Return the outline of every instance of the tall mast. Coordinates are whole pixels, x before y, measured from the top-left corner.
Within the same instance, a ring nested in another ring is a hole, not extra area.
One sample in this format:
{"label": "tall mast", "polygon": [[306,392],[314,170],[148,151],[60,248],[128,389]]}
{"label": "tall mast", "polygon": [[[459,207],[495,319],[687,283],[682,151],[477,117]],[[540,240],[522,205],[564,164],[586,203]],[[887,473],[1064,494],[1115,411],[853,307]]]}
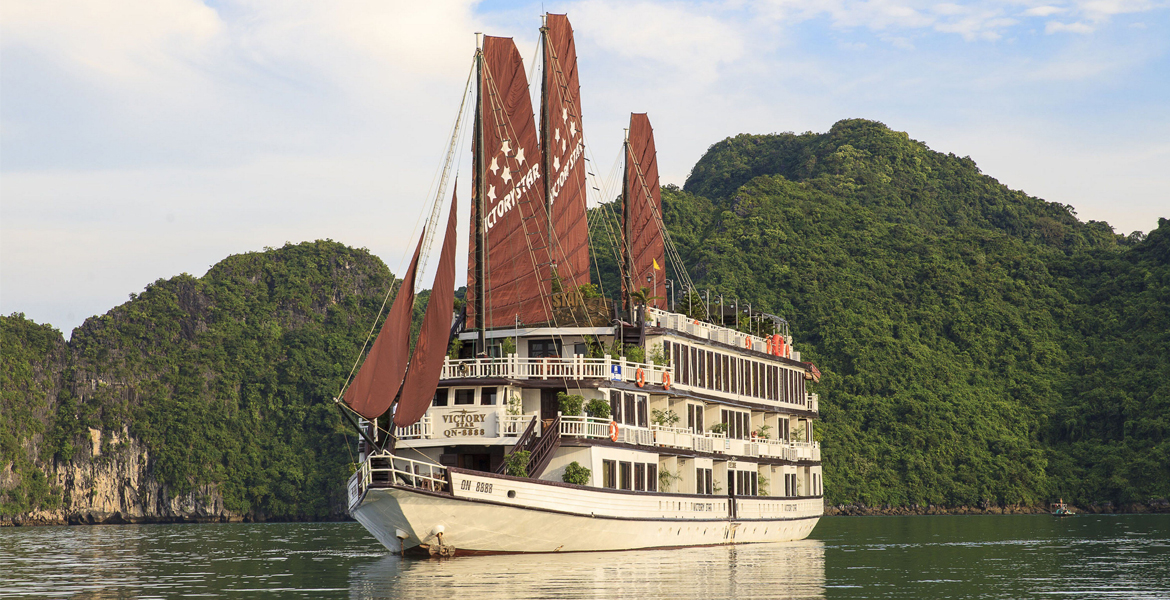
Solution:
{"label": "tall mast", "polygon": [[[625,261],[625,280],[627,308],[631,322],[634,317],[634,270],[634,260],[632,252],[633,232],[633,222],[630,217],[631,213],[630,177],[629,168],[623,170],[623,185],[622,189],[624,238],[623,251]],[[626,158],[627,166],[631,155],[631,149],[629,139],[629,128],[625,129],[623,146]]]}
{"label": "tall mast", "polygon": [[[549,79],[547,71],[550,67],[555,69],[557,65],[550,65],[550,47],[548,39],[547,15],[542,15],[541,38],[540,42],[543,47],[543,60],[542,67],[545,71],[542,75],[541,96],[540,101],[541,107],[540,136],[542,160],[542,172],[554,180],[556,176],[552,169],[552,153],[556,148],[549,135],[548,81]],[[552,213],[552,185],[546,185],[544,202],[546,215],[548,222],[548,231],[553,232]]]}
{"label": "tall mast", "polygon": [[478,343],[475,354],[486,353],[486,325],[487,321],[486,306],[486,234],[484,223],[486,208],[486,163],[483,145],[483,102],[484,96],[483,73],[483,47],[481,33],[476,33],[476,47],[477,95],[473,150],[475,157],[475,176],[476,186],[474,202],[477,208],[474,222],[476,246],[474,271],[476,280],[475,293],[476,324],[478,329]]}

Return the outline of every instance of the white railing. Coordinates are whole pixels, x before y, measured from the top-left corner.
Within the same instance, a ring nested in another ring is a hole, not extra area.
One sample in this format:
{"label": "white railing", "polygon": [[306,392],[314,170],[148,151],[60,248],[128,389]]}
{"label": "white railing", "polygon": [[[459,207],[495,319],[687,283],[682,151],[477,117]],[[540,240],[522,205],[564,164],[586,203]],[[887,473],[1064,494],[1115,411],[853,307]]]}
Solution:
{"label": "white railing", "polygon": [[603,379],[660,386],[664,383],[664,375],[669,374],[674,381],[671,367],[628,361],[623,357],[613,358],[608,355],[602,358],[589,358],[579,355],[563,358],[530,358],[511,355],[505,358],[463,359],[459,360],[445,359],[441,379],[470,378],[552,379]]}
{"label": "white railing", "polygon": [[431,415],[424,415],[416,424],[397,429],[397,437],[400,439],[430,439],[433,435],[432,419]]}
{"label": "white railing", "polygon": [[653,433],[649,428],[645,428],[629,425],[619,425],[619,430],[618,441],[624,443],[650,446],[654,445],[654,438]]}
{"label": "white railing", "polygon": [[[680,331],[703,338],[742,348],[746,348],[761,352],[766,352],[768,348],[767,340],[761,337],[743,333],[737,330],[691,318],[683,314],[670,312],[650,307],[646,307],[646,319],[652,325]],[[785,349],[791,349],[791,336],[786,338]]]}
{"label": "white railing", "polygon": [[653,440],[656,445],[670,447],[690,449],[694,448],[694,440],[695,434],[691,429],[685,428],[660,426],[651,424],[650,429],[653,434]]}
{"label": "white railing", "polygon": [[585,416],[570,416],[560,415],[560,435],[566,436],[580,437],[598,439],[609,438],[611,420]]}
{"label": "white railing", "polygon": [[806,404],[809,410],[815,413],[819,413],[819,395],[814,393],[806,393]]}
{"label": "white railing", "polygon": [[447,471],[445,467],[433,463],[418,461],[387,453],[368,456],[360,465],[348,482],[349,507],[351,511],[359,504],[366,490],[373,485],[381,484],[406,486],[434,491],[449,492]]}
{"label": "white railing", "polygon": [[530,422],[538,417],[536,413],[515,415],[509,414],[500,415],[500,437],[518,437],[524,432]]}

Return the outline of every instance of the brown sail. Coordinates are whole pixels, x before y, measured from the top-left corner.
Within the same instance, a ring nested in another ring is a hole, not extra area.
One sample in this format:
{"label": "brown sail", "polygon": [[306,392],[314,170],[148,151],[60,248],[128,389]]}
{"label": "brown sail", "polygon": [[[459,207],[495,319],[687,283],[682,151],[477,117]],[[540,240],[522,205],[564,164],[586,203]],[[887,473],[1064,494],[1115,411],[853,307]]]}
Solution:
{"label": "brown sail", "polygon": [[429,408],[440,378],[449,340],[454,299],[457,203],[454,193],[437,270],[424,318],[394,416],[395,425],[405,427],[416,423]]}
{"label": "brown sail", "polygon": [[572,28],[566,15],[547,14],[545,28],[543,94],[541,140],[544,156],[553,235],[552,255],[558,264],[558,273],[566,289],[590,283],[588,236],[586,213],[586,179],[576,51]]}
{"label": "brown sail", "polygon": [[401,386],[408,366],[410,325],[415,294],[414,283],[423,235],[420,240],[388,315],[365,361],[343,396],[345,401],[355,412],[370,420],[379,417],[390,407]]}
{"label": "brown sail", "polygon": [[[470,252],[468,290],[470,301],[468,312],[469,326],[483,328],[510,327],[518,320],[522,323],[543,323],[550,319],[546,301],[551,283],[548,227],[540,148],[522,59],[511,38],[484,37],[480,75],[480,92],[477,131],[481,141],[475,146],[476,188],[484,196],[473,203],[473,222],[478,221],[482,209],[482,239],[473,232]],[[484,240],[484,281],[478,281],[475,272],[477,248]],[[484,306],[478,306],[479,286],[483,286]]]}
{"label": "brown sail", "polygon": [[627,267],[633,283],[633,293],[646,288],[652,298],[647,305],[661,308],[665,308],[665,246],[660,224],[662,208],[653,132],[647,114],[631,114],[626,159],[625,174],[626,200],[624,229],[629,252]]}

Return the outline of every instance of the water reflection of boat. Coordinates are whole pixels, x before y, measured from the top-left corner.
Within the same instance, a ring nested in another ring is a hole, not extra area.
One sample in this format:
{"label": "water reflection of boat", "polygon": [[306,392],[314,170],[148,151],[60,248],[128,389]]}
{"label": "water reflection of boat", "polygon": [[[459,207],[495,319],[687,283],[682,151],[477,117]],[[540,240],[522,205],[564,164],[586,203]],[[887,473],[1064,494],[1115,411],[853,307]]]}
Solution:
{"label": "water reflection of boat", "polygon": [[1052,510],[1051,515],[1061,517],[1066,516],[1072,516],[1076,514],[1074,510],[1070,506],[1063,502],[1062,497],[1058,502],[1051,505]]}
{"label": "water reflection of boat", "polygon": [[622,597],[661,597],[667,594],[678,600],[755,596],[774,598],[823,598],[825,594],[825,546],[819,539],[790,542],[730,546],[718,549],[681,549],[673,552],[641,551],[610,553],[521,555],[499,555],[440,561],[402,560],[394,553],[351,569],[349,579],[350,598],[472,598],[486,600],[509,598]]}

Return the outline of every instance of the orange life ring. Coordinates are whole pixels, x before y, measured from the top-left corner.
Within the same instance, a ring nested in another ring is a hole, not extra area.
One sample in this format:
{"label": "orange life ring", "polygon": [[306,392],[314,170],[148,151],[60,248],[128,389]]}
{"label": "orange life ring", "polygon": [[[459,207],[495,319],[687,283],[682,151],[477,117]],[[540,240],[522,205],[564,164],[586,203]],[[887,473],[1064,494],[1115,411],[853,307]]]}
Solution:
{"label": "orange life ring", "polygon": [[751,336],[746,336],[745,339],[745,347],[749,349],[753,347]]}
{"label": "orange life ring", "polygon": [[786,356],[786,341],[783,336],[777,335],[777,356]]}
{"label": "orange life ring", "polygon": [[669,372],[663,372],[663,388],[668,390],[671,386],[671,376]]}
{"label": "orange life ring", "polygon": [[636,371],[636,375],[635,379],[638,387],[644,387],[645,383],[645,374],[644,370],[639,366]]}
{"label": "orange life ring", "polygon": [[609,425],[609,436],[611,441],[618,442],[619,428],[615,421],[611,421]]}
{"label": "orange life ring", "polygon": [[767,354],[775,354],[775,340],[773,336],[769,336],[766,338],[767,346]]}

